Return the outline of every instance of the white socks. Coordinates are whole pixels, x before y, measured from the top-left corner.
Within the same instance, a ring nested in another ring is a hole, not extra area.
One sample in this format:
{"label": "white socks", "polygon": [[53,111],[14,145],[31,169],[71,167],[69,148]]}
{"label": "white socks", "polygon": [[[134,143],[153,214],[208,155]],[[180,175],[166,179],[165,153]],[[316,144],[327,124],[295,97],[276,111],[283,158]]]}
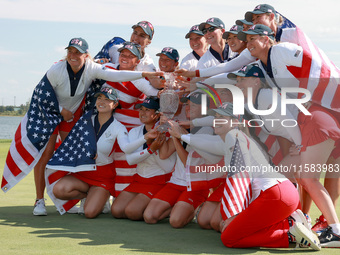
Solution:
{"label": "white socks", "polygon": [[331,226],[334,233],[338,235],[340,235],[340,223],[337,223],[333,224],[329,224],[329,226]]}

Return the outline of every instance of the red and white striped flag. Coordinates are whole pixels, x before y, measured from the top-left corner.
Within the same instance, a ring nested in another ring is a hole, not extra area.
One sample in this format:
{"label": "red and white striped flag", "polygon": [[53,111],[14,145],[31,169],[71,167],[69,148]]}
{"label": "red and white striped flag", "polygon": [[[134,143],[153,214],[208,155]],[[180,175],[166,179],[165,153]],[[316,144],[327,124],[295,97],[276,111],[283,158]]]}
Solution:
{"label": "red and white striped flag", "polygon": [[46,75],[45,75],[35,89],[32,96],[29,110],[23,118],[19,126],[16,131],[14,139],[13,139],[9,150],[7,156],[2,179],[1,188],[5,193],[14,186],[32,170],[39,160],[45,148],[50,136],[53,132],[57,125],[61,122],[62,118],[59,111],[59,105],[54,91]]}
{"label": "red and white striped flag", "polygon": [[311,101],[324,107],[340,112],[340,69],[326,56],[324,52],[315,45],[304,33],[300,28],[297,27],[290,32],[285,33],[285,41],[294,42],[303,48],[303,53],[302,66],[300,67],[288,66],[287,68],[295,78],[299,80],[299,87],[309,90],[312,95]]}
{"label": "red and white striped flag", "polygon": [[225,187],[222,198],[220,210],[223,220],[225,220],[239,213],[249,206],[252,196],[252,186],[251,188],[252,181],[250,176],[248,172],[241,170],[245,170],[245,162],[243,157],[242,152],[238,139],[236,137],[236,141],[232,155],[230,163],[230,170],[232,170],[226,179]]}
{"label": "red and white striped flag", "polygon": [[[114,117],[116,119],[124,125],[127,129],[128,132],[133,128],[142,124],[139,119],[139,112],[134,108],[136,104],[142,103],[146,96],[146,95],[135,86],[134,82],[129,81],[125,82],[111,82],[107,81],[106,84],[114,88],[118,93],[119,100],[119,104],[121,108],[115,110]],[[114,158],[116,169],[116,196],[130,184],[133,180],[134,176],[137,172],[136,169],[137,165],[129,165],[126,159],[126,155],[120,148],[116,141],[115,148]],[[106,67],[112,69],[116,69],[111,65],[106,65]]]}

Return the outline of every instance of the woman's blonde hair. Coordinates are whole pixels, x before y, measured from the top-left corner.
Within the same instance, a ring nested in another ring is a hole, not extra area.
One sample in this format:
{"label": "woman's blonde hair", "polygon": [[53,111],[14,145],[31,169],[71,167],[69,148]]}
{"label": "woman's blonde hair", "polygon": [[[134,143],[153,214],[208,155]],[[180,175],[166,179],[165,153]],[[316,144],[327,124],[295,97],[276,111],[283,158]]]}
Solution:
{"label": "woman's blonde hair", "polygon": [[[273,15],[275,15],[274,17],[274,21],[277,26],[281,26],[284,22],[284,18],[278,13],[277,12]],[[270,16],[272,13],[266,13],[266,15]]]}

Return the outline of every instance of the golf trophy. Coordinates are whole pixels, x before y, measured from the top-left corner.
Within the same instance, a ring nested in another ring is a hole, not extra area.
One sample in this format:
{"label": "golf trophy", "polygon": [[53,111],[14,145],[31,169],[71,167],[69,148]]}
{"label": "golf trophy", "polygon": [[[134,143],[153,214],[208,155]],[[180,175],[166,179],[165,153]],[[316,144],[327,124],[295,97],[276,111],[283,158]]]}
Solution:
{"label": "golf trophy", "polygon": [[[164,92],[161,93],[160,98],[160,110],[163,114],[163,115],[169,119],[169,120],[173,118],[173,117],[177,111],[179,104],[179,98],[177,94],[174,90],[175,84],[175,76],[171,73],[165,73],[164,75],[166,80],[165,85]],[[171,125],[167,122],[159,126],[158,131],[162,132],[166,132],[170,126]]]}

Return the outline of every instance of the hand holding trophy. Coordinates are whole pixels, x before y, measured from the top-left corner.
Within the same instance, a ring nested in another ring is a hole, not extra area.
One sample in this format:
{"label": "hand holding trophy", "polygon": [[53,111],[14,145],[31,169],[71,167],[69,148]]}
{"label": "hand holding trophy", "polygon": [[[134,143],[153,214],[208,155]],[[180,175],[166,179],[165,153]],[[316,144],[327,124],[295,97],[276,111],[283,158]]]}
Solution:
{"label": "hand holding trophy", "polygon": [[[161,93],[160,98],[160,110],[164,116],[168,119],[172,119],[177,111],[179,103],[179,98],[177,94],[174,90],[175,84],[175,77],[173,73],[165,73],[164,76],[166,81],[165,85],[164,92]],[[166,132],[170,126],[168,122],[166,122],[158,127],[158,131],[162,132]]]}

